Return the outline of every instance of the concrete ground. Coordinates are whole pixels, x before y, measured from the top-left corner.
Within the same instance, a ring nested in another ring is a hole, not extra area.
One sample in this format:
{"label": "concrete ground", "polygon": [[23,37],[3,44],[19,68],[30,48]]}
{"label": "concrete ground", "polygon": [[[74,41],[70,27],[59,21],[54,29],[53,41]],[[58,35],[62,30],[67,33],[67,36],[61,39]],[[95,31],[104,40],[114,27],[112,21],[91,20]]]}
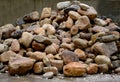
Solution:
{"label": "concrete ground", "polygon": [[52,82],[120,82],[120,75],[111,75],[107,74],[103,75],[103,74],[92,75],[88,75],[85,77],[63,77],[63,75],[57,75],[59,76],[52,78],[54,79],[46,79],[41,77],[43,76],[37,75],[32,75],[18,76],[11,76],[8,74],[0,74],[0,82],[49,82],[47,81]]}

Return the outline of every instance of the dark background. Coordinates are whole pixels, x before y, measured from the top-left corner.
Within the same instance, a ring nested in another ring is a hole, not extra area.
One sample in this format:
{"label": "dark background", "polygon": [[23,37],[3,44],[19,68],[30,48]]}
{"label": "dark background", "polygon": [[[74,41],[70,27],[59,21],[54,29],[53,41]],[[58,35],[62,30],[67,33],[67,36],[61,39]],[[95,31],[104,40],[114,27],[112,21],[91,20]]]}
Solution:
{"label": "dark background", "polygon": [[[22,16],[35,10],[39,11],[40,12],[41,12],[43,7],[52,7],[52,9],[56,9],[56,3],[60,1],[66,1],[64,0],[0,0],[0,26],[8,23],[12,23],[14,24],[17,18],[22,17]],[[95,7],[99,14],[99,15],[103,15],[101,16],[105,15],[105,16],[113,18],[113,20],[119,23],[120,26],[120,0],[78,0],[87,4]],[[71,1],[73,0],[69,0]]]}

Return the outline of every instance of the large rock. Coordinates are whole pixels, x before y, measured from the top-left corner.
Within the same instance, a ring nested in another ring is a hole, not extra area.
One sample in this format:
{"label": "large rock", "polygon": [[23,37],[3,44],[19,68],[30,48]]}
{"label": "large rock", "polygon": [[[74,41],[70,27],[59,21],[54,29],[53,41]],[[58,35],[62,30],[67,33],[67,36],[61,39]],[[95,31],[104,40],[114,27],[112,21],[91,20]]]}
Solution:
{"label": "large rock", "polygon": [[106,43],[102,43],[98,42],[94,44],[91,48],[92,51],[96,54],[100,54],[105,55],[109,57],[118,50],[116,46],[115,42]]}
{"label": "large rock", "polygon": [[69,1],[65,1],[57,3],[57,8],[59,9],[63,9],[71,5],[71,2]]}
{"label": "large rock", "polygon": [[79,59],[75,52],[73,52],[68,50],[64,50],[61,54],[61,56],[65,64],[67,64],[71,62],[78,62],[79,60]]}
{"label": "large rock", "polygon": [[30,70],[31,70],[35,61],[36,60],[32,59],[20,56],[14,56],[16,57],[11,57],[9,61],[9,74],[14,75],[16,74],[21,75],[26,73]]}
{"label": "large rock", "polygon": [[72,62],[68,64],[63,67],[63,72],[65,76],[81,76],[85,75],[86,71],[86,69],[87,65],[85,64],[80,63],[82,62]]}
{"label": "large rock", "polygon": [[95,63],[100,64],[107,64],[108,66],[112,66],[110,65],[112,64],[110,58],[104,55],[98,55],[97,57],[96,55],[95,62]]}
{"label": "large rock", "polygon": [[11,33],[15,31],[17,29],[11,24],[7,24],[1,27],[0,28],[0,38],[5,39],[7,39],[11,37]]}
{"label": "large rock", "polygon": [[17,52],[20,50],[20,45],[17,39],[13,40],[13,41],[10,48],[11,48],[12,51]]}
{"label": "large rock", "polygon": [[36,64],[35,62],[33,69],[34,73],[39,74],[41,74],[43,71],[43,66],[44,68],[43,62],[37,62]]}
{"label": "large rock", "polygon": [[19,41],[20,41],[21,45],[22,43],[27,49],[29,47],[33,39],[33,35],[32,34],[27,32],[23,32],[22,36]]}
{"label": "large rock", "polygon": [[90,7],[86,10],[79,9],[78,11],[80,14],[88,16],[90,20],[91,19],[92,20],[97,17],[97,11],[92,7]]}
{"label": "large rock", "polygon": [[80,30],[86,30],[91,27],[89,18],[86,16],[82,16],[80,17],[79,17],[77,21],[76,20],[75,25],[77,25]]}
{"label": "large rock", "polygon": [[39,12],[35,11],[33,12],[32,12],[24,16],[23,19],[25,22],[34,22],[39,20]]}
{"label": "large rock", "polygon": [[10,50],[9,51],[3,52],[0,56],[0,61],[3,62],[8,62],[11,56],[14,56],[19,55],[14,52]]}
{"label": "large rock", "polygon": [[0,44],[0,53],[2,53],[8,50],[8,46],[4,44]]}
{"label": "large rock", "polygon": [[51,8],[46,8],[48,7],[44,8],[43,9],[41,15],[41,19],[47,18],[51,16]]}

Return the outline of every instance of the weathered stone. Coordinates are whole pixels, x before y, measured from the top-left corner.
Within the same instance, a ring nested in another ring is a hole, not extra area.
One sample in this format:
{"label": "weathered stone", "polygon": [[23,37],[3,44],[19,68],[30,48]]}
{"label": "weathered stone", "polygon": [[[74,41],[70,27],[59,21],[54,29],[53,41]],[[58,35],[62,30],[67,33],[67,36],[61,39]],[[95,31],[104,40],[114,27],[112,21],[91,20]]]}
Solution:
{"label": "weathered stone", "polygon": [[45,35],[45,29],[43,28],[36,28],[34,31],[34,33],[41,35]]}
{"label": "weathered stone", "polygon": [[77,38],[73,40],[73,42],[75,45],[75,47],[82,49],[83,49],[87,48],[88,44],[88,41],[83,39]]}
{"label": "weathered stone", "polygon": [[98,71],[98,65],[93,63],[92,63],[88,65],[87,69],[87,73],[90,74],[96,74]]}
{"label": "weathered stone", "polygon": [[0,53],[2,53],[8,50],[8,46],[4,44],[0,44]]}
{"label": "weathered stone", "polygon": [[69,1],[65,1],[57,3],[57,9],[63,9],[71,5],[71,2]]}
{"label": "weathered stone", "polygon": [[46,53],[37,51],[32,53],[27,53],[29,57],[36,60],[37,61],[42,61],[43,59],[46,55]]}
{"label": "weathered stone", "polygon": [[77,21],[76,20],[75,25],[77,25],[80,30],[86,30],[91,27],[89,18],[86,16],[82,16],[80,17],[79,17]]}
{"label": "weathered stone", "polygon": [[107,36],[103,36],[98,39],[99,41],[104,42],[110,42],[115,41],[119,39],[119,37],[115,35],[105,35]]}
{"label": "weathered stone", "polygon": [[14,52],[9,50],[10,51],[3,52],[0,56],[0,61],[3,62],[8,62],[11,56],[14,56],[19,55]]}
{"label": "weathered stone", "polygon": [[50,24],[44,24],[42,28],[43,28],[47,31],[47,35],[51,35],[55,34],[56,31],[54,27]]}
{"label": "weathered stone", "polygon": [[89,17],[89,19],[93,20],[93,19],[97,17],[97,12],[93,7],[89,7],[86,11],[79,9],[78,11],[81,15],[85,15]]}
{"label": "weathered stone", "polygon": [[33,35],[32,34],[27,32],[23,32],[22,36],[19,41],[20,41],[21,45],[22,43],[27,49],[29,47],[33,39]]}
{"label": "weathered stone", "polygon": [[11,37],[11,33],[15,31],[17,29],[11,24],[7,24],[1,27],[0,28],[0,34],[1,36],[0,37],[3,39],[7,39]]}
{"label": "weathered stone", "polygon": [[45,52],[48,54],[51,53],[52,54],[56,54],[58,52],[59,46],[56,44],[54,43],[50,45],[45,48]]}
{"label": "weathered stone", "polygon": [[75,51],[74,51],[81,61],[82,60],[86,60],[87,57],[84,51],[80,49],[75,49]]}
{"label": "weathered stone", "polygon": [[72,62],[66,65],[64,65],[63,70],[64,75],[67,76],[82,76],[86,74],[86,69],[87,65],[85,64],[80,63],[82,62]]}
{"label": "weathered stone", "polygon": [[117,51],[117,48],[115,43],[114,42],[110,43],[105,43],[107,44],[103,43],[100,43],[98,42],[94,44],[91,48],[92,51],[96,54],[100,54],[105,55],[109,57],[111,56],[109,55],[111,55]]}
{"label": "weathered stone", "polygon": [[24,31],[21,30],[17,30],[11,33],[11,37],[18,39],[19,38],[22,36],[22,32]]}
{"label": "weathered stone", "polygon": [[34,73],[39,74],[41,74],[43,71],[43,66],[44,68],[43,62],[37,62],[36,64],[35,62],[33,69]]}
{"label": "weathered stone", "polygon": [[95,18],[95,20],[94,18],[95,24],[102,26],[108,25],[107,24],[104,20],[99,18]]}
{"label": "weathered stone", "polygon": [[110,23],[106,28],[110,30],[111,31],[116,31],[120,32],[120,27],[118,26],[114,23]]}
{"label": "weathered stone", "polygon": [[101,73],[107,73],[109,69],[109,68],[107,64],[102,64],[98,65],[98,66],[100,74]]}
{"label": "weathered stone", "polygon": [[92,36],[92,33],[88,33],[80,32],[79,35],[80,33],[80,38],[83,39],[90,40]]}
{"label": "weathered stone", "polygon": [[110,58],[104,55],[98,55],[97,57],[96,55],[95,62],[98,64],[108,64],[106,65],[111,66],[111,62]]}
{"label": "weathered stone", "polygon": [[70,50],[74,50],[74,44],[72,43],[68,44],[70,43],[63,43],[59,46],[62,48],[69,49]]}
{"label": "weathered stone", "polygon": [[37,51],[44,51],[45,47],[45,45],[37,42],[35,41],[33,41],[32,44],[32,48]]}
{"label": "weathered stone", "polygon": [[2,62],[1,61],[0,64],[0,71],[4,66]]}
{"label": "weathered stone", "polygon": [[106,28],[101,26],[95,25],[92,29],[93,32],[109,32],[109,29]]}
{"label": "weathered stone", "polygon": [[64,50],[61,54],[61,56],[65,64],[67,64],[71,62],[78,62],[79,60],[79,59],[76,54],[76,53],[68,50]]}
{"label": "weathered stone", "polygon": [[51,16],[51,8],[46,8],[48,7],[44,8],[43,9],[41,15],[41,19],[47,18]]}
{"label": "weathered stone", "polygon": [[8,45],[6,46],[11,46],[11,44],[14,39],[8,39],[4,40],[3,44]]}
{"label": "weathered stone", "polygon": [[87,57],[93,59],[95,58],[95,54],[87,54]]}
{"label": "weathered stone", "polygon": [[53,72],[55,76],[56,75],[58,74],[58,69],[55,67],[44,67],[43,69],[44,73],[49,72]]}
{"label": "weathered stone", "polygon": [[35,12],[32,12],[24,16],[23,19],[25,22],[34,22],[39,20],[39,12],[37,11],[33,11]]}
{"label": "weathered stone", "polygon": [[51,64],[49,58],[48,59],[46,55],[44,58],[43,56],[43,62],[45,66],[50,67],[51,67]]}
{"label": "weathered stone", "polygon": [[62,71],[64,63],[63,64],[63,60],[57,60],[51,59],[53,60],[50,60],[52,66],[57,68],[59,70],[57,71]]}
{"label": "weathered stone", "polygon": [[73,25],[71,29],[70,28],[70,32],[72,35],[76,35],[78,33],[79,29],[80,28],[76,25]]}
{"label": "weathered stone", "polygon": [[86,11],[86,10],[90,8],[90,6],[86,4],[82,3],[80,3],[80,7],[81,9]]}
{"label": "weathered stone", "polygon": [[68,13],[70,17],[74,20],[76,20],[80,18],[78,17],[82,17],[81,16],[78,12],[72,11],[71,11]]}
{"label": "weathered stone", "polygon": [[62,41],[62,43],[69,43],[73,40],[70,38],[63,38]]}
{"label": "weathered stone", "polygon": [[13,40],[10,48],[12,51],[17,52],[20,50],[20,45],[17,39]]}
{"label": "weathered stone", "polygon": [[43,26],[45,24],[51,24],[51,19],[50,18],[46,18],[40,21],[40,26]]}
{"label": "weathered stone", "polygon": [[54,74],[53,72],[47,72],[43,74],[43,77],[46,78],[50,79],[53,78]]}
{"label": "weathered stone", "polygon": [[11,57],[9,61],[9,74],[12,75],[19,74],[17,75],[22,75],[26,73],[30,70],[31,70],[35,61],[36,60],[32,59],[20,56],[14,56],[16,57]]}
{"label": "weathered stone", "polygon": [[37,41],[35,42],[43,43],[48,45],[52,44],[52,41],[47,37],[42,36],[44,35],[34,35],[33,40]]}
{"label": "weathered stone", "polygon": [[49,60],[54,59],[55,58],[53,54],[48,54],[47,57]]}
{"label": "weathered stone", "polygon": [[73,22],[72,18],[68,17],[67,21],[65,23],[65,27],[70,29],[72,27],[74,22]]}
{"label": "weathered stone", "polygon": [[20,54],[21,56],[25,56],[26,54],[26,50],[24,49],[19,49],[21,50],[17,53]]}

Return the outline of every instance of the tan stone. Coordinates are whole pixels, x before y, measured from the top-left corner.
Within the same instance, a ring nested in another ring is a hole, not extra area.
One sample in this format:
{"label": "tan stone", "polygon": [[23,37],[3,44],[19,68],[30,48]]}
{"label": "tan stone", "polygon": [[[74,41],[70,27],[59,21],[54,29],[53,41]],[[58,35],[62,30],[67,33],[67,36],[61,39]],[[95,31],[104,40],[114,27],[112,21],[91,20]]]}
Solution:
{"label": "tan stone", "polygon": [[87,69],[87,73],[90,74],[96,74],[98,71],[98,66],[99,65],[95,64],[92,63],[88,65]]}
{"label": "tan stone", "polygon": [[39,74],[41,74],[43,71],[43,66],[44,68],[43,62],[37,62],[36,64],[35,62],[33,69],[34,73]]}
{"label": "tan stone", "polygon": [[74,53],[75,52],[76,53],[80,60],[86,60],[87,57],[84,51],[80,49],[75,49]]}
{"label": "tan stone", "polygon": [[80,17],[79,17],[77,21],[76,20],[75,25],[77,25],[80,30],[86,30],[91,27],[89,18],[86,16],[82,16]]}
{"label": "tan stone", "polygon": [[18,75],[22,75],[26,73],[30,70],[31,70],[35,61],[34,59],[26,58],[28,57],[23,57],[19,55],[19,56],[10,57],[9,64],[9,74],[13,75],[18,74]]}
{"label": "tan stone", "polygon": [[10,47],[12,51],[18,52],[20,49],[20,45],[17,39],[16,39],[12,41],[11,47]]}
{"label": "tan stone", "polygon": [[36,28],[34,31],[34,33],[42,35],[45,35],[45,29],[40,27],[41,28]]}
{"label": "tan stone", "polygon": [[68,14],[73,20],[77,20],[81,15],[77,12],[74,11],[70,11]]}
{"label": "tan stone", "polygon": [[72,62],[66,65],[64,65],[63,70],[64,75],[67,76],[82,76],[86,74],[86,69],[87,65],[85,64],[80,63],[82,62]]}
{"label": "tan stone", "polygon": [[69,28],[70,29],[73,25],[74,22],[73,21],[69,16],[67,20],[65,23],[65,27]]}
{"label": "tan stone", "polygon": [[47,18],[51,16],[51,8],[46,8],[48,7],[44,8],[43,9],[41,15],[41,19]]}
{"label": "tan stone", "polygon": [[55,76],[56,75],[58,74],[58,69],[55,67],[44,67],[43,69],[44,73],[49,72],[53,72]]}
{"label": "tan stone", "polygon": [[72,35],[76,35],[78,33],[79,29],[80,28],[76,25],[73,25],[71,29],[70,28],[70,32]]}

